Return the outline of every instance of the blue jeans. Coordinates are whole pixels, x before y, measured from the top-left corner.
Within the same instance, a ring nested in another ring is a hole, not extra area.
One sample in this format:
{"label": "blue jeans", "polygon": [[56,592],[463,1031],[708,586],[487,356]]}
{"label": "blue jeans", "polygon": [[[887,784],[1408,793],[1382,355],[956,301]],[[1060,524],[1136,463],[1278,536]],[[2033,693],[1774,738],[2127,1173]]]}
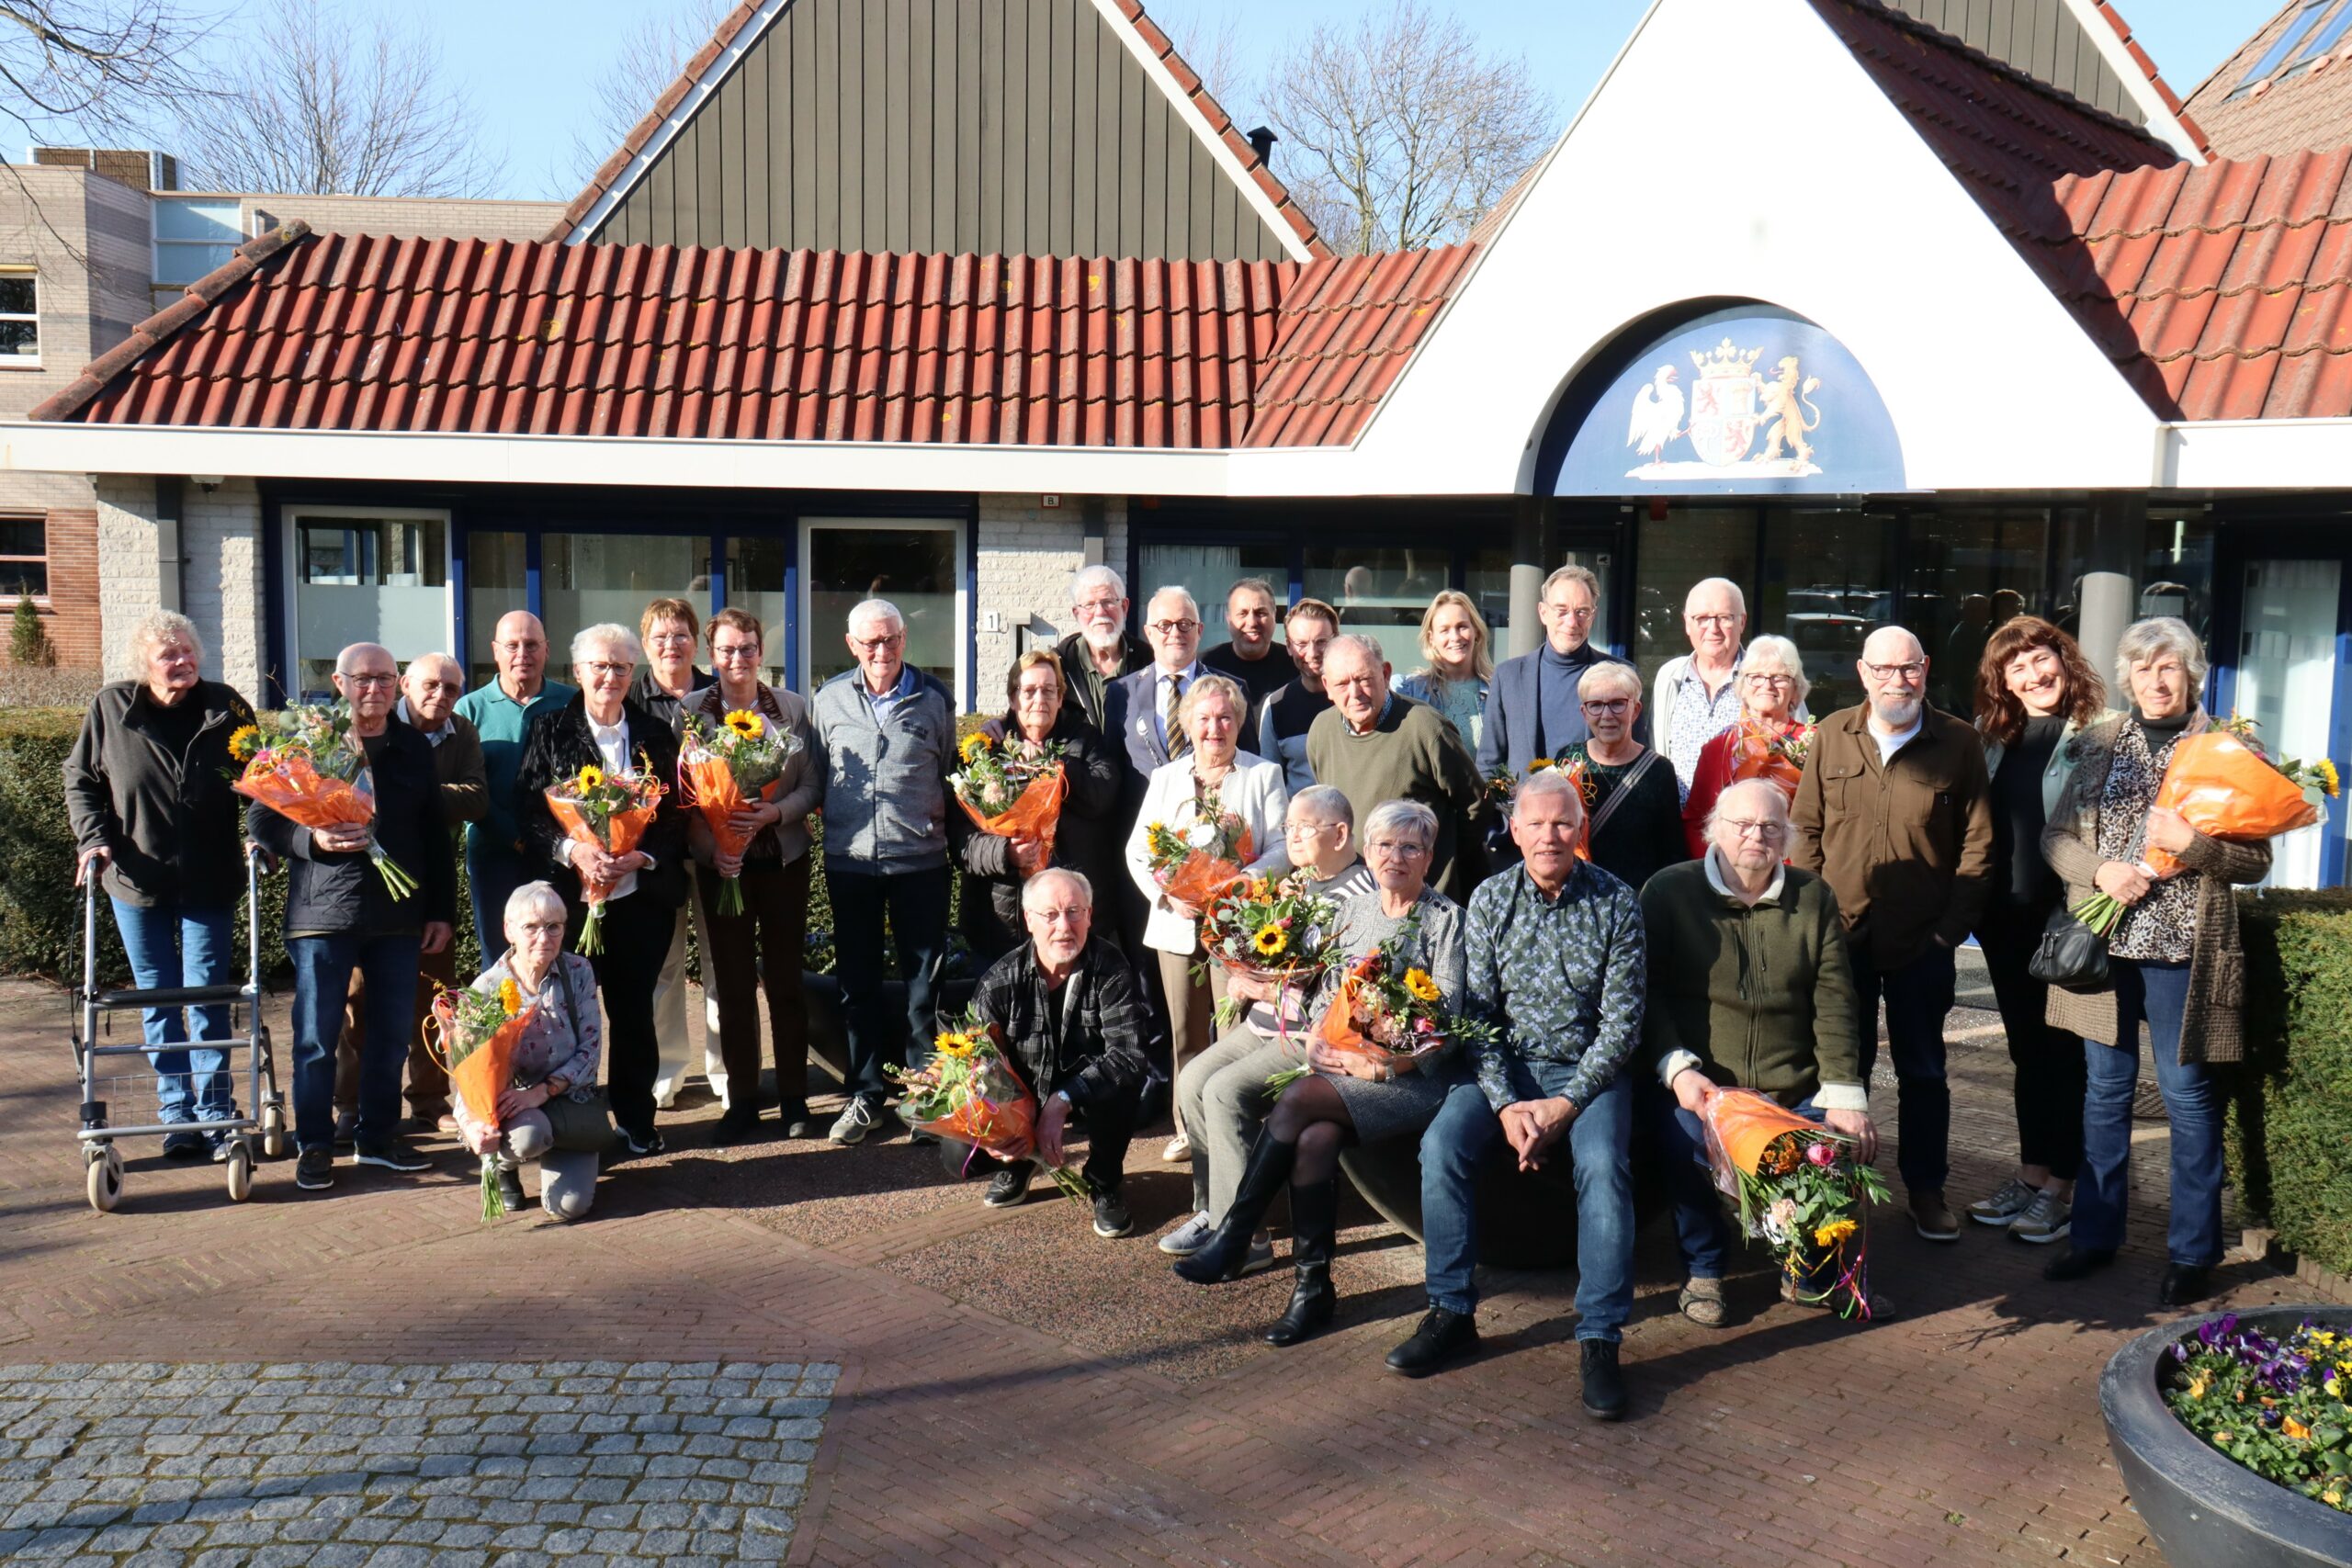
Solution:
{"label": "blue jeans", "polygon": [[2188,993],[2188,965],[2116,958],[2109,962],[2118,1010],[2120,1046],[2084,1041],[2088,1086],[2085,1107],[2084,1161],[2074,1201],[2072,1242],[2080,1250],[2111,1251],[2121,1245],[2129,1202],[2132,1102],[2137,1076],[2139,1024],[2148,1023],[2157,1078],[2170,1125],[2170,1199],[2168,1253],[2173,1264],[2210,1268],[2222,1258],[2222,1109],[2206,1066],[2178,1061],[2181,1027]]}
{"label": "blue jeans", "polygon": [[[1673,1204],[1679,1247],[1690,1278],[1722,1279],[1731,1235],[1724,1217],[1723,1196],[1715,1186],[1700,1117],[1681,1108],[1669,1092],[1659,1089],[1663,1113],[1654,1120],[1665,1168],[1666,1181]],[[1791,1109],[1817,1123],[1823,1114],[1809,1098]]]}
{"label": "blue jeans", "polygon": [[503,914],[507,901],[516,888],[534,878],[524,860],[508,851],[478,845],[475,834],[468,834],[466,862],[472,918],[484,964],[489,964],[508,946],[503,932]]}
{"label": "blue jeans", "polygon": [[[115,919],[138,989],[206,987],[238,983],[233,905],[198,906],[169,902],[144,908],[112,899]],[[151,1050],[148,1058],[157,1073],[157,1120],[162,1122],[222,1120],[235,1116],[234,1087],[222,1050]],[[188,1041],[183,1009],[144,1009],[143,1035],[150,1047]],[[228,1005],[194,1008],[197,1041],[220,1042],[232,1038]]]}
{"label": "blue jeans", "polygon": [[[1583,1104],[1566,1134],[1577,1188],[1577,1338],[1618,1341],[1633,1301],[1634,1215],[1629,1156],[1632,1091],[1621,1078]],[[1420,1153],[1426,1280],[1431,1305],[1464,1314],[1475,1311],[1477,1300],[1474,1273],[1477,1252],[1476,1200],[1480,1165],[1498,1148],[1508,1149],[1499,1119],[1476,1083],[1453,1086],[1422,1139]],[[1518,1061],[1512,1066],[1513,1090],[1522,1100],[1557,1097],[1574,1072],[1568,1064]]]}
{"label": "blue jeans", "polygon": [[[914,1067],[928,1060],[937,1027],[936,991],[945,954],[951,883],[947,867],[876,875],[828,861],[825,872],[835,925],[834,939],[846,1035],[850,1091],[871,1102],[880,1100],[892,1087],[883,1069],[887,1064]],[[906,987],[904,1018],[892,1018],[885,989],[885,916]]]}
{"label": "blue jeans", "polygon": [[292,1012],[295,1136],[300,1149],[333,1147],[335,1053],[354,968],[363,976],[366,1029],[360,1059],[357,1141],[365,1145],[390,1142],[400,1126],[401,1077],[414,1014],[421,942],[419,934],[375,935],[347,932],[287,940],[297,980]]}
{"label": "blue jeans", "polygon": [[1906,1190],[1913,1194],[1940,1193],[1947,1183],[1951,1098],[1946,1074],[1945,1021],[1955,1001],[1955,951],[1932,942],[1927,952],[1900,968],[1883,972],[1870,964],[1858,945],[1852,955],[1861,1019],[1860,1075],[1867,1086],[1875,1067],[1878,1004],[1884,998],[1890,1051],[1898,1084],[1898,1168]]}

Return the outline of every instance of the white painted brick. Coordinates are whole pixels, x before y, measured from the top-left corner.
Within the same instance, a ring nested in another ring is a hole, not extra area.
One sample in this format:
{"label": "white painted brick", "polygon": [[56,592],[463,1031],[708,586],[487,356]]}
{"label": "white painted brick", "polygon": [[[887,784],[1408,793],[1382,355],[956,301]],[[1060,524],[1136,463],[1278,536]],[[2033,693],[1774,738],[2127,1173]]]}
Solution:
{"label": "white painted brick", "polygon": [[[1001,616],[1001,631],[976,631],[975,693],[979,712],[1001,711],[1004,681],[1020,647],[1019,629],[1035,621],[1053,628],[1049,639],[1040,628],[1037,642],[1055,641],[1075,628],[1069,614],[1070,580],[1084,563],[1084,497],[1066,496],[1061,508],[1042,509],[1035,495],[983,494],[978,498],[979,549],[976,569],[978,590],[974,625],[984,629],[989,611]],[[1106,562],[1124,571],[1125,519],[1125,498],[1106,499]]]}

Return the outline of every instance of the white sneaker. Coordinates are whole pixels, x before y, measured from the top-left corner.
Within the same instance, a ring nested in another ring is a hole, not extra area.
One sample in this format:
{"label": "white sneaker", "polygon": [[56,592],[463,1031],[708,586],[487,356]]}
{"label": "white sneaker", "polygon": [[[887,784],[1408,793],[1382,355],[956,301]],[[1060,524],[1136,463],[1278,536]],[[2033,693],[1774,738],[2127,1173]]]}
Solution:
{"label": "white sneaker", "polygon": [[1192,1157],[1192,1147],[1187,1137],[1180,1133],[1162,1148],[1161,1156],[1164,1163],[1188,1163]]}
{"label": "white sneaker", "polygon": [[1207,1212],[1203,1210],[1159,1241],[1158,1247],[1163,1253],[1180,1257],[1189,1256],[1200,1249],[1216,1229]]}
{"label": "white sneaker", "polygon": [[838,1145],[851,1145],[862,1142],[876,1123],[876,1118],[874,1111],[864,1098],[853,1096],[832,1124],[828,1134],[830,1141]]}

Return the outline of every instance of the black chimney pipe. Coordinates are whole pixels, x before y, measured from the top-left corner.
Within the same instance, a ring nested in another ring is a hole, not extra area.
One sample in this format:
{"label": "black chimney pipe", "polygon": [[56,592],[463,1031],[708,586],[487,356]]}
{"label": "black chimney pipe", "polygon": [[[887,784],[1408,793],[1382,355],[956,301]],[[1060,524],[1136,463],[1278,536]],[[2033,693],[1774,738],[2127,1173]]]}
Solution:
{"label": "black chimney pipe", "polygon": [[1279,139],[1270,127],[1261,126],[1246,133],[1247,139],[1260,161],[1271,171],[1272,150]]}

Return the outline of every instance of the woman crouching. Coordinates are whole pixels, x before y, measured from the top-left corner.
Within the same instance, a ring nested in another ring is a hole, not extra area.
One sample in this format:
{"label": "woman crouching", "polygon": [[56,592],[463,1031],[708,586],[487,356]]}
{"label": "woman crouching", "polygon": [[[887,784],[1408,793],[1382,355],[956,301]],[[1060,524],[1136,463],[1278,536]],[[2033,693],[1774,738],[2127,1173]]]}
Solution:
{"label": "woman crouching", "polygon": [[595,1089],[601,1052],[601,1023],[594,969],[585,957],[562,951],[567,909],[560,894],[545,880],[517,887],[505,905],[503,929],[509,948],[471,986],[476,992],[493,995],[509,979],[518,987],[524,1007],[535,1008],[517,1044],[510,1085],[500,1091],[496,1103],[497,1126],[485,1126],[460,1096],[454,1111],[463,1143],[475,1155],[497,1151],[499,1190],[509,1213],[523,1206],[522,1163],[539,1163],[541,1204],[549,1218],[565,1223],[584,1216],[592,1205],[602,1145],[611,1141],[609,1116]]}

